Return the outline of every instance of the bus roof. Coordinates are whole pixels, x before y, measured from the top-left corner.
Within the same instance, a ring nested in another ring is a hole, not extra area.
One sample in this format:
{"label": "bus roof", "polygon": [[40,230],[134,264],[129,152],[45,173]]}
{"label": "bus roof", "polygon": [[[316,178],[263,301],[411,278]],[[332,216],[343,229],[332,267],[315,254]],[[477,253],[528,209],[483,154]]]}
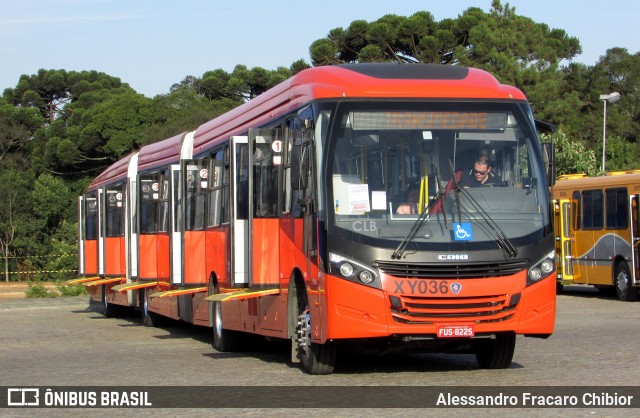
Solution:
{"label": "bus roof", "polygon": [[629,170],[609,173],[604,176],[587,177],[583,175],[581,176],[563,176],[559,177],[552,189],[556,198],[562,191],[565,196],[567,191],[595,188],[623,186],[624,185],[633,186],[629,191],[635,194],[640,192],[640,170]]}
{"label": "bus roof", "polygon": [[152,170],[155,168],[167,166],[173,163],[178,163],[179,161],[181,144],[183,139],[187,133],[185,132],[155,143],[144,146],[140,150],[138,160],[138,171],[141,172]]}
{"label": "bus roof", "polygon": [[127,177],[128,167],[131,156],[135,153],[132,153],[114,163],[106,169],[93,180],[87,189],[87,191],[95,190],[106,185],[118,183],[125,180]]}
{"label": "bus roof", "polygon": [[219,140],[226,140],[231,136],[247,133],[249,126],[258,126],[297,108],[306,103],[317,99],[368,98],[422,98],[493,99],[526,100],[524,94],[515,87],[500,84],[494,76],[485,71],[467,67],[433,64],[412,64],[366,63],[316,67],[304,70],[250,101],[202,125],[195,131],[194,156]]}

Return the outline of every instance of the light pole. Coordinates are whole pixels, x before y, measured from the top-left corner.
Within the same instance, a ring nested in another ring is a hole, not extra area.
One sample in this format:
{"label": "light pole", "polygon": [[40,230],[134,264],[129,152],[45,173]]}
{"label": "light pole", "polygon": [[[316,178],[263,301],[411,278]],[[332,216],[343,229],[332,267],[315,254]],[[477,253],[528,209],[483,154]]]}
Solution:
{"label": "light pole", "polygon": [[604,106],[603,129],[603,140],[602,163],[602,172],[605,173],[605,167],[606,145],[606,123],[607,103],[614,103],[620,101],[620,95],[617,91],[612,93],[598,96],[600,100],[603,100]]}

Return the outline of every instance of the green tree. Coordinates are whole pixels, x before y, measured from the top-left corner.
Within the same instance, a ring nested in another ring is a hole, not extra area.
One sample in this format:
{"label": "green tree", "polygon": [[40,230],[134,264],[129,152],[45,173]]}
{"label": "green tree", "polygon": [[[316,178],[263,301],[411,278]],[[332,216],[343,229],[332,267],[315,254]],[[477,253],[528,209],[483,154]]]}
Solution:
{"label": "green tree", "polygon": [[2,196],[3,203],[0,207],[0,255],[2,256],[4,271],[4,281],[10,281],[9,273],[12,263],[15,267],[15,261],[12,257],[25,254],[29,247],[29,239],[27,231],[30,221],[31,203],[28,198],[29,177],[27,173],[14,169],[0,171],[0,196]]}
{"label": "green tree", "polygon": [[583,143],[572,141],[560,130],[552,135],[543,134],[540,139],[544,142],[549,142],[553,141],[556,157],[556,169],[557,175],[583,173],[589,175],[596,175],[598,171],[597,161],[595,153],[591,150],[586,149]]}
{"label": "green tree", "polygon": [[84,93],[74,103],[68,104],[64,110],[66,117],[57,119],[49,126],[43,127],[36,133],[32,158],[39,172],[46,170],[74,179],[80,174],[87,173],[94,175],[120,157],[138,148],[143,141],[145,131],[151,125],[154,118],[152,110],[152,100],[127,88],[117,88],[112,90],[95,90]]}
{"label": "green tree", "polygon": [[17,107],[10,104],[2,98],[0,98],[0,162],[9,153],[15,154],[19,152],[22,153],[24,148],[28,145],[28,142],[33,138],[34,132],[43,124],[43,119],[37,109],[21,107]]}
{"label": "green tree", "polygon": [[96,71],[68,72],[64,70],[50,70],[40,69],[36,75],[22,75],[16,88],[10,88],[5,90],[3,95],[7,101],[16,106],[38,109],[49,125],[64,113],[66,105],[75,101],[84,93],[94,90],[111,89],[122,86],[121,80]]}
{"label": "green tree", "polygon": [[610,48],[594,66],[590,67],[580,64],[572,64],[563,69],[563,75],[565,82],[564,88],[559,92],[559,96],[575,98],[574,106],[560,109],[545,108],[548,118],[560,126],[574,141],[581,142],[587,150],[591,150],[598,155],[602,156],[603,118],[603,103],[598,96],[616,91],[621,94],[621,101],[607,105],[607,170],[622,170],[640,167],[640,160],[638,150],[638,139],[640,132],[640,95],[639,91],[640,81],[640,53],[630,54],[624,48]]}

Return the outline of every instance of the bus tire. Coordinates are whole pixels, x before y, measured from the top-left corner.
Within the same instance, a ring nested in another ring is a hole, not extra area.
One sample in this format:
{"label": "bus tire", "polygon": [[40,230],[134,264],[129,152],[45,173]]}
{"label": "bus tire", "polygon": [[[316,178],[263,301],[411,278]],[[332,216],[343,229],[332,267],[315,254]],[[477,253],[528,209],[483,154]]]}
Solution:
{"label": "bus tire", "polygon": [[311,341],[311,320],[308,301],[305,289],[298,289],[298,313],[296,329],[296,333],[293,337],[297,343],[298,357],[303,367],[309,374],[316,375],[322,375],[331,374],[334,369],[336,354],[335,345],[329,341],[323,344],[318,344]]}
{"label": "bus tire", "polygon": [[[240,343],[240,335],[237,331],[223,329],[222,302],[210,302],[209,309],[210,320],[213,330],[213,339],[212,344],[213,348],[219,352],[232,352],[238,350]],[[212,283],[210,286],[209,295],[219,294],[219,287]]]}
{"label": "bus tire", "polygon": [[108,302],[107,294],[108,290],[106,285],[101,285],[101,300],[102,312],[105,317],[110,318],[118,316],[119,312],[119,306]]}
{"label": "bus tire", "polygon": [[504,369],[509,367],[512,361],[515,349],[516,337],[516,333],[505,333],[503,334],[496,334],[495,339],[489,339],[479,340],[476,344],[476,357],[480,367],[484,369]]}
{"label": "bus tire", "polygon": [[161,326],[166,323],[165,319],[162,315],[149,311],[149,288],[144,288],[140,293],[140,304],[141,316],[143,324],[148,327],[157,327]]}
{"label": "bus tire", "polygon": [[631,274],[627,263],[623,261],[616,263],[614,279],[614,285],[619,299],[623,301],[637,301],[640,295],[639,289],[632,286]]}

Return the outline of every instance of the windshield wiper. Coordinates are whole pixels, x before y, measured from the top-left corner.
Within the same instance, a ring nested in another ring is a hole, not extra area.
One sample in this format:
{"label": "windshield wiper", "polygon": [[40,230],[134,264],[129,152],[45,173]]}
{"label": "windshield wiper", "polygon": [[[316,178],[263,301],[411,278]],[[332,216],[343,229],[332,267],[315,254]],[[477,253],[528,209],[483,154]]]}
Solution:
{"label": "windshield wiper", "polygon": [[[440,179],[437,167],[435,170],[435,177],[437,190],[436,194],[432,197],[427,206],[422,208],[423,209],[419,216],[413,224],[409,231],[392,254],[390,259],[400,259],[404,253],[409,242],[413,240],[428,218],[430,213],[433,208],[440,200],[444,198],[445,194],[440,185]],[[446,226],[446,213],[444,217]]]}
{"label": "windshield wiper", "polygon": [[[471,205],[485,222],[487,224],[476,224],[488,235],[492,235],[486,232],[488,228],[494,235],[497,246],[505,252],[508,256],[513,257],[517,256],[518,252],[516,249],[499,226],[482,207],[477,201],[466,189],[461,187],[456,180],[453,165],[450,160],[449,162],[452,173],[453,184],[456,195],[456,203],[459,223],[461,223],[461,208],[459,196],[461,192]],[[476,220],[476,219],[469,216],[470,220]]]}

